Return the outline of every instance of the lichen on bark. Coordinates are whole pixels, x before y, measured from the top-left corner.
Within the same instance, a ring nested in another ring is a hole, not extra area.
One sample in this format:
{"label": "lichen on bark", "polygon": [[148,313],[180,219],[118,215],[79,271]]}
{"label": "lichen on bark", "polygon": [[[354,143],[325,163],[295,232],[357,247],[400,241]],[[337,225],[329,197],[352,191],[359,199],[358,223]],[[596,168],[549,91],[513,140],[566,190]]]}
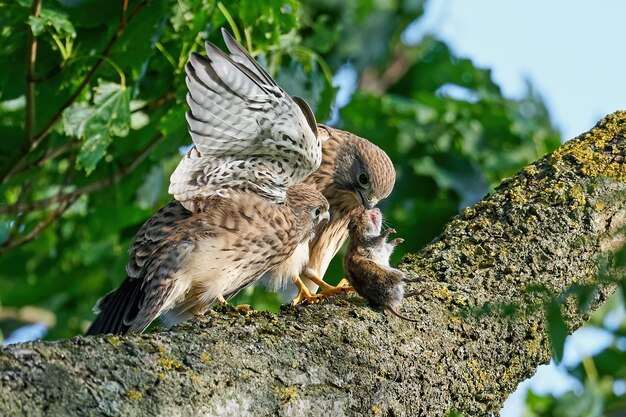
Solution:
{"label": "lichen on bark", "polygon": [[[626,215],[626,169],[624,165],[626,113],[620,112],[607,116],[597,126],[502,183],[494,193],[452,219],[440,236],[418,253],[405,256],[401,266],[411,277],[426,276],[424,296],[404,301],[403,312],[421,321],[413,324],[370,309],[355,295],[317,305],[284,309],[278,314],[255,312],[245,314],[225,308],[174,328],[145,335],[81,337],[55,343],[35,342],[0,349],[0,415],[260,415],[348,415],[441,416],[454,409],[470,416],[485,416],[497,411],[514,388],[551,357],[543,308],[548,294],[561,294],[575,283],[599,285],[591,306],[598,307],[614,290],[612,285],[597,278],[600,270],[611,273],[611,251],[622,243],[621,231]],[[570,330],[580,327],[586,318],[570,300],[563,312]]]}

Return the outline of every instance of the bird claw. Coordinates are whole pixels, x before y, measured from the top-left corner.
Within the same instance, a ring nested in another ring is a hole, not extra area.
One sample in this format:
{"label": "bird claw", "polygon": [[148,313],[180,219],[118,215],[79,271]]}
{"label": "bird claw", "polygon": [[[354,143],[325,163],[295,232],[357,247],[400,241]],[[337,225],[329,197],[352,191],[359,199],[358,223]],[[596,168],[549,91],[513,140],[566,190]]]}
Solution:
{"label": "bird claw", "polygon": [[305,301],[309,304],[314,304],[331,297],[342,294],[348,294],[354,290],[354,289],[345,278],[340,281],[337,286],[333,286],[325,282],[315,275],[307,275],[307,277],[317,284],[321,289],[321,293],[311,293],[306,286],[302,282],[299,277],[294,279],[294,281],[299,290],[299,292],[292,302],[292,305],[297,305]]}
{"label": "bird claw", "polygon": [[323,294],[311,294],[310,291],[301,289],[295,299],[293,299],[292,304],[294,306],[299,304],[305,302],[309,304],[314,304],[320,302],[327,297]]}
{"label": "bird claw", "polygon": [[344,278],[335,286],[330,285],[322,281],[323,285],[320,285],[321,290],[321,294],[327,297],[330,297],[338,295],[345,295],[350,293],[354,291],[354,288],[351,286],[346,278]]}
{"label": "bird claw", "polygon": [[233,307],[235,309],[240,312],[244,313],[248,313],[253,310],[250,304],[241,304]]}

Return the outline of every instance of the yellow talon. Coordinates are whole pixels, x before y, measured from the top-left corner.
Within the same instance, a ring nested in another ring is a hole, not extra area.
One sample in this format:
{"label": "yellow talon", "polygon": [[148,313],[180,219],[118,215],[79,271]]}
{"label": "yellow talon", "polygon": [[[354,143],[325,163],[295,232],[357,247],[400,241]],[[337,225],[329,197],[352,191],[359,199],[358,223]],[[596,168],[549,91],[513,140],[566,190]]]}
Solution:
{"label": "yellow talon", "polygon": [[311,304],[319,302],[326,297],[322,294],[311,294],[311,293],[306,286],[298,276],[293,278],[295,284],[299,290],[299,292],[292,302],[292,305],[296,305],[306,301]]}
{"label": "yellow talon", "polygon": [[345,277],[335,286],[330,285],[323,280],[315,273],[311,269],[305,270],[305,276],[316,284],[321,288],[321,294],[328,297],[344,294],[348,294],[354,291],[354,287],[350,286],[348,281]]}

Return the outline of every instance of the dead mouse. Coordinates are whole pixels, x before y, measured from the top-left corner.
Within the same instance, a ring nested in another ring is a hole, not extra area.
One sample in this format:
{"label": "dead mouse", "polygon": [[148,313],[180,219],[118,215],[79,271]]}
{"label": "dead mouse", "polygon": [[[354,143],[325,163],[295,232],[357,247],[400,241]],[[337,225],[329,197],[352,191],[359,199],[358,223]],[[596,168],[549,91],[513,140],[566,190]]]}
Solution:
{"label": "dead mouse", "polygon": [[401,315],[397,310],[403,298],[420,294],[423,290],[412,291],[408,293],[404,293],[404,283],[420,281],[422,279],[409,280],[403,272],[390,266],[389,259],[396,245],[402,243],[405,239],[397,238],[387,242],[388,234],[396,233],[394,229],[388,229],[382,232],[382,212],[377,208],[369,210],[363,210],[355,214],[349,224],[349,232],[350,240],[348,249],[343,259],[343,267],[347,278],[358,294],[365,298],[373,307],[384,308],[401,319],[416,322],[420,321]]}

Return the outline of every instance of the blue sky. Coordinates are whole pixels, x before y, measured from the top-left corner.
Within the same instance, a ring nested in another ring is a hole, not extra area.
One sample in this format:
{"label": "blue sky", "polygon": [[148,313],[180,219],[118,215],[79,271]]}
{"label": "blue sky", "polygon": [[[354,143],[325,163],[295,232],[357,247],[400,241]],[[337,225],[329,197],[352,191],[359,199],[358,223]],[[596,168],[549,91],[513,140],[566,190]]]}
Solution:
{"label": "blue sky", "polygon": [[[502,87],[505,97],[519,97],[524,93],[526,80],[530,81],[543,97],[554,122],[566,141],[590,129],[602,117],[617,110],[626,110],[626,0],[612,0],[587,1],[579,0],[528,0],[519,2],[490,0],[429,0],[427,12],[406,35],[416,41],[426,33],[433,33],[445,41],[457,55],[472,59],[476,65],[493,69],[494,80]],[[553,363],[539,367],[534,377],[524,382],[507,401],[501,413],[502,417],[522,417],[526,392],[530,388],[541,394],[553,393],[558,394],[578,386],[577,381],[567,375],[563,367],[556,367]],[[571,365],[578,363],[585,356],[603,349],[613,341],[610,333],[596,328],[582,328],[567,339],[564,364]],[[625,321],[626,313],[623,307],[618,307],[613,314]]]}
{"label": "blue sky", "polygon": [[416,32],[433,32],[447,42],[458,55],[471,58],[477,65],[492,68],[495,81],[501,85],[506,96],[517,97],[524,93],[524,79],[529,79],[542,95],[555,123],[566,140],[586,131],[605,115],[619,109],[626,110],[626,1],[620,0],[548,0],[505,1],[489,0],[429,0],[426,18],[420,21]]}

